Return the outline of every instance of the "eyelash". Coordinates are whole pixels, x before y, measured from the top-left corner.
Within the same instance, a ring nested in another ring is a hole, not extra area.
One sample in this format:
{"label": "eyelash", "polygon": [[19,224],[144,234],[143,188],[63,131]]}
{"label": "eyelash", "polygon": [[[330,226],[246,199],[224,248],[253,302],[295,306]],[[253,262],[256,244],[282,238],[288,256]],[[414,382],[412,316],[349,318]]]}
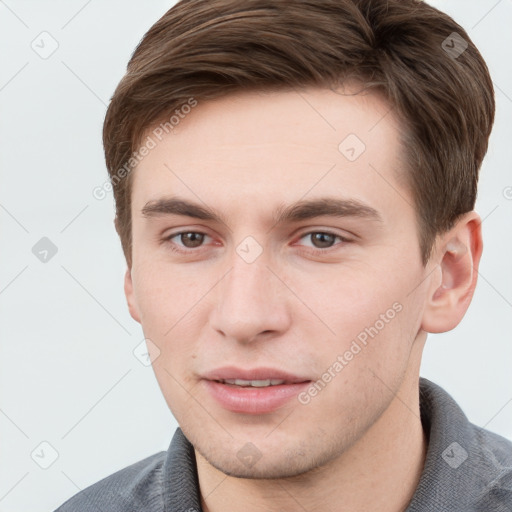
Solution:
{"label": "eyelash", "polygon": [[[193,252],[197,252],[204,248],[203,244],[199,248],[178,249],[177,247],[172,241],[172,239],[183,234],[191,233],[208,236],[210,235],[200,231],[182,231],[166,236],[163,240],[163,242],[168,244],[171,250],[179,254],[192,254]],[[316,234],[322,234],[331,236],[340,239],[342,246],[353,241],[340,235],[329,231],[309,231],[300,235],[298,239],[299,240],[309,235]],[[305,251],[314,256],[325,255],[332,251],[337,249],[337,245],[341,245],[339,243],[325,249],[313,248],[307,248]]]}

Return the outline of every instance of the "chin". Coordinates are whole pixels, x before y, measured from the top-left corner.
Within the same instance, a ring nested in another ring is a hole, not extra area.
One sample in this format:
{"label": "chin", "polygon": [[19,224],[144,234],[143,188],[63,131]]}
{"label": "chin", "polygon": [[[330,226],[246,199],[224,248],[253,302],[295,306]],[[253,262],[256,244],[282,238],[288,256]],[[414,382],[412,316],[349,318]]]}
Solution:
{"label": "chin", "polygon": [[232,438],[212,441],[212,437],[204,435],[204,431],[199,434],[200,438],[197,443],[189,437],[195,449],[208,463],[219,471],[231,477],[251,479],[281,479],[298,477],[321,467],[327,464],[336,457],[337,448],[326,442],[325,437],[304,434],[304,440],[294,439],[284,435],[282,439],[274,439],[271,443],[266,430],[265,436],[253,441],[242,441]]}

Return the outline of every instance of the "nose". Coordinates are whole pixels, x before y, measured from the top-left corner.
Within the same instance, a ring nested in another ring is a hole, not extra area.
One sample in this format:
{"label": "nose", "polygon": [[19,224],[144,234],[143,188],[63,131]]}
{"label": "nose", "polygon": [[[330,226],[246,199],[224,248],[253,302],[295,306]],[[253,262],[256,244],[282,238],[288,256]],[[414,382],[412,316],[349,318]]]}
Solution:
{"label": "nose", "polygon": [[212,312],[211,322],[214,329],[225,337],[243,343],[248,343],[262,338],[275,337],[285,332],[290,326],[291,314],[288,306],[290,298],[287,294],[285,284],[275,276],[276,270],[267,268],[268,260],[261,255],[255,262],[248,263],[235,252],[231,262],[231,269],[217,287],[216,306]]}

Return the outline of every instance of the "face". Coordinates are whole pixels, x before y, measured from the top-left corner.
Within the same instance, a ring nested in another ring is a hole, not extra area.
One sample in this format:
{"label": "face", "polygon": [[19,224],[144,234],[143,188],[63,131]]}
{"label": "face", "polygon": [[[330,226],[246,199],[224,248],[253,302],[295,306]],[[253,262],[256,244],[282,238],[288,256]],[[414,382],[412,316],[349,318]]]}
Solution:
{"label": "face", "polygon": [[275,478],[301,474],[343,454],[381,418],[406,381],[412,383],[419,364],[421,325],[429,268],[422,267],[412,197],[399,177],[404,168],[400,158],[399,127],[385,102],[373,93],[348,95],[326,89],[307,89],[300,92],[245,93],[199,104],[169,133],[147,131],[157,144],[134,170],[132,196],[133,239],[132,268],[127,274],[125,288],[132,316],[141,323],[152,356],[155,374],[168,404],[184,433],[199,454],[224,473],[242,477]]}

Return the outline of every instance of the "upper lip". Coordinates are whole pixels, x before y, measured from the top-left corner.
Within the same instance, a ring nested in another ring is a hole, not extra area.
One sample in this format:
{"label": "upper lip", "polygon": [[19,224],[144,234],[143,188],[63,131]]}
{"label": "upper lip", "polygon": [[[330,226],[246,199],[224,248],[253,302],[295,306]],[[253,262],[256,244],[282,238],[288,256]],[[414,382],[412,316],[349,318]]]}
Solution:
{"label": "upper lip", "polygon": [[202,375],[204,379],[211,380],[227,380],[231,379],[250,380],[266,380],[271,379],[282,380],[286,383],[297,383],[310,381],[310,379],[292,374],[278,369],[266,367],[261,367],[250,369],[244,369],[231,366],[229,367],[224,367],[212,370]]}

